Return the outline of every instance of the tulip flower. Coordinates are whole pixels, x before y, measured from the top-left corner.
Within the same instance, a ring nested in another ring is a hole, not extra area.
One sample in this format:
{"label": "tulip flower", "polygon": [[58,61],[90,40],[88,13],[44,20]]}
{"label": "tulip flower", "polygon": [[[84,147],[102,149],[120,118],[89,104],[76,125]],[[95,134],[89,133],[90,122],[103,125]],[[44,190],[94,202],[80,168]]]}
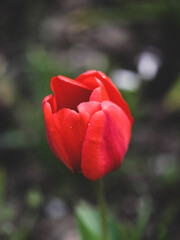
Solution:
{"label": "tulip flower", "polygon": [[121,164],[128,147],[131,135],[131,130],[133,119],[127,104],[119,92],[110,79],[103,72],[93,70],[83,73],[74,80],[60,75],[51,79],[51,89],[53,93],[43,99],[43,108],[45,123],[47,139],[50,147],[55,156],[61,161],[74,173],[82,172],[86,178],[94,181],[100,179],[108,173],[117,169]]}

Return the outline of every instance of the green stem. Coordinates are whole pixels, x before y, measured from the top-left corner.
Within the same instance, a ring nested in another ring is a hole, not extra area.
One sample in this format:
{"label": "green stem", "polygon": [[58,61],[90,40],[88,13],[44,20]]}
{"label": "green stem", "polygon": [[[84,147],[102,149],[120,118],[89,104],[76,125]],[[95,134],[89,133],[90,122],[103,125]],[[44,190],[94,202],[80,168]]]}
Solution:
{"label": "green stem", "polygon": [[104,199],[102,184],[102,182],[103,181],[99,180],[96,182],[97,192],[97,196],[99,208],[101,221],[102,235],[102,240],[108,240],[108,231],[107,220],[106,211],[106,207]]}

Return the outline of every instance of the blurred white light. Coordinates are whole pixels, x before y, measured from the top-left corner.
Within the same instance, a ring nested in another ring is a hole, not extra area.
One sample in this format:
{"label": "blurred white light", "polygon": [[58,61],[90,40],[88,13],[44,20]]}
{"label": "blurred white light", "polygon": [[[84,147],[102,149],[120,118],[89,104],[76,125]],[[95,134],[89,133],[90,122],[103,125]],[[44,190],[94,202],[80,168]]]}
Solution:
{"label": "blurred white light", "polygon": [[153,80],[156,75],[161,64],[161,60],[159,55],[157,53],[149,51],[145,51],[139,55],[137,65],[138,71],[142,78],[146,80]]}
{"label": "blurred white light", "polygon": [[162,175],[167,172],[175,169],[177,165],[177,156],[173,153],[163,153],[159,155],[158,154],[155,164],[155,170],[157,175]]}
{"label": "blurred white light", "polygon": [[61,219],[66,215],[67,215],[68,210],[67,209],[66,205],[65,204],[62,200],[57,198],[53,198],[47,205],[45,209],[47,215],[52,219]]}
{"label": "blurred white light", "polygon": [[140,85],[141,81],[138,74],[135,73],[131,71],[122,69],[117,69],[119,70],[114,70],[111,75],[111,78],[112,80],[118,88],[131,91],[134,91],[138,89]]}

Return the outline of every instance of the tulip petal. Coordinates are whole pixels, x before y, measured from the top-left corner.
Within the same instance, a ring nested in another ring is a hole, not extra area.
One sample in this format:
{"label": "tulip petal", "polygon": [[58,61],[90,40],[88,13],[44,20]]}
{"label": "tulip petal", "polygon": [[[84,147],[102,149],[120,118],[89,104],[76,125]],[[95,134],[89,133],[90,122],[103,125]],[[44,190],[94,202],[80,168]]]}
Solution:
{"label": "tulip petal", "polygon": [[52,115],[53,109],[53,96],[52,94],[50,95],[45,97],[42,104],[44,116],[45,122],[45,126],[46,132],[48,143],[52,151],[57,158],[59,157],[58,150],[55,145],[54,142],[53,138],[52,137],[52,133],[51,135],[50,131],[53,127]]}
{"label": "tulip petal", "polygon": [[105,100],[109,100],[109,97],[105,87],[101,81],[97,78],[96,77],[92,77],[90,76],[83,80],[83,84],[86,86],[88,86],[88,88],[92,90],[91,96],[90,97],[90,101],[97,101],[101,102]]}
{"label": "tulip petal", "polygon": [[85,133],[85,129],[84,122],[81,118],[79,114],[73,110],[68,109],[64,108],[60,110],[56,113],[52,113],[51,107],[49,102],[45,102],[43,106],[44,115],[45,119],[46,126],[46,130],[49,146],[50,144],[51,149],[57,158],[63,162],[67,167],[75,173],[80,171],[81,156],[82,148],[82,144],[84,139]]}
{"label": "tulip petal", "polygon": [[122,97],[120,93],[113,83],[112,83],[111,79],[106,76],[105,74],[100,71],[91,70],[82,74],[75,79],[77,81],[87,86],[88,87],[90,87],[88,82],[87,79],[91,77],[91,78],[93,77],[99,79],[104,85],[106,89],[109,96],[109,99],[113,102],[120,106],[122,110],[126,113],[129,118],[132,124],[133,122],[133,118],[129,109],[128,105]]}
{"label": "tulip petal", "polygon": [[60,75],[61,76],[55,77],[54,76],[51,80],[51,88],[54,93],[54,102],[55,100],[54,106],[56,103],[57,107],[56,111],[63,108],[67,108],[75,110],[77,110],[77,106],[82,102],[84,102],[88,101],[91,93],[91,91],[88,87],[83,84],[71,79]]}
{"label": "tulip petal", "polygon": [[96,101],[101,102],[107,100],[109,100],[109,97],[107,93],[106,89],[102,83],[100,83],[100,86],[94,89],[91,94],[90,97],[90,99],[88,100],[92,101]]}
{"label": "tulip petal", "polygon": [[99,111],[103,108],[101,108],[101,104],[99,102],[93,101],[89,101],[91,102],[86,102],[79,104],[78,108],[79,114],[83,120],[84,121],[84,125],[85,125],[87,129],[88,125],[89,123],[90,125],[90,120],[92,116],[93,116],[95,112]]}
{"label": "tulip petal", "polygon": [[108,173],[118,168],[120,165],[125,154],[127,150],[130,138],[131,130],[131,123],[129,119],[122,109],[115,104],[109,101],[105,101],[101,103],[102,109],[94,114],[90,120],[90,124],[87,129],[82,151],[82,157],[81,168],[84,175],[91,180],[97,180],[101,178]]}

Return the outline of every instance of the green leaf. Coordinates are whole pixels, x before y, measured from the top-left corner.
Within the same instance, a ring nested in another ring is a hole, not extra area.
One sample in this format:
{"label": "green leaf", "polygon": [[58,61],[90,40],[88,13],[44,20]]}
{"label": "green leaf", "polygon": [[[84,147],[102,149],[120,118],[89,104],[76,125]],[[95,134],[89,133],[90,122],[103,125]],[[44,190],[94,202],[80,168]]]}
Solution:
{"label": "green leaf", "polygon": [[109,235],[110,240],[124,240],[128,239],[128,238],[125,228],[122,227],[124,226],[120,226],[117,222],[114,217],[109,215],[108,217],[108,221]]}
{"label": "green leaf", "polygon": [[79,229],[81,237],[82,240],[101,240],[101,229],[99,215],[97,211],[92,208],[87,204],[83,202],[77,207],[75,211]]}
{"label": "green leaf", "polygon": [[136,226],[132,231],[132,235],[131,240],[140,240],[144,232],[146,226],[149,219],[150,213],[150,209],[147,209],[147,208],[143,210],[142,213],[140,213],[138,217]]}
{"label": "green leaf", "polygon": [[[79,230],[81,237],[82,240],[102,240],[101,235],[102,237],[101,230],[100,217],[99,212],[98,210],[93,208],[89,205],[87,203],[83,202],[78,207],[77,206],[75,211],[78,224]],[[129,240],[129,235],[127,235],[127,232],[125,227],[119,225],[111,214],[108,214],[108,240]]]}

